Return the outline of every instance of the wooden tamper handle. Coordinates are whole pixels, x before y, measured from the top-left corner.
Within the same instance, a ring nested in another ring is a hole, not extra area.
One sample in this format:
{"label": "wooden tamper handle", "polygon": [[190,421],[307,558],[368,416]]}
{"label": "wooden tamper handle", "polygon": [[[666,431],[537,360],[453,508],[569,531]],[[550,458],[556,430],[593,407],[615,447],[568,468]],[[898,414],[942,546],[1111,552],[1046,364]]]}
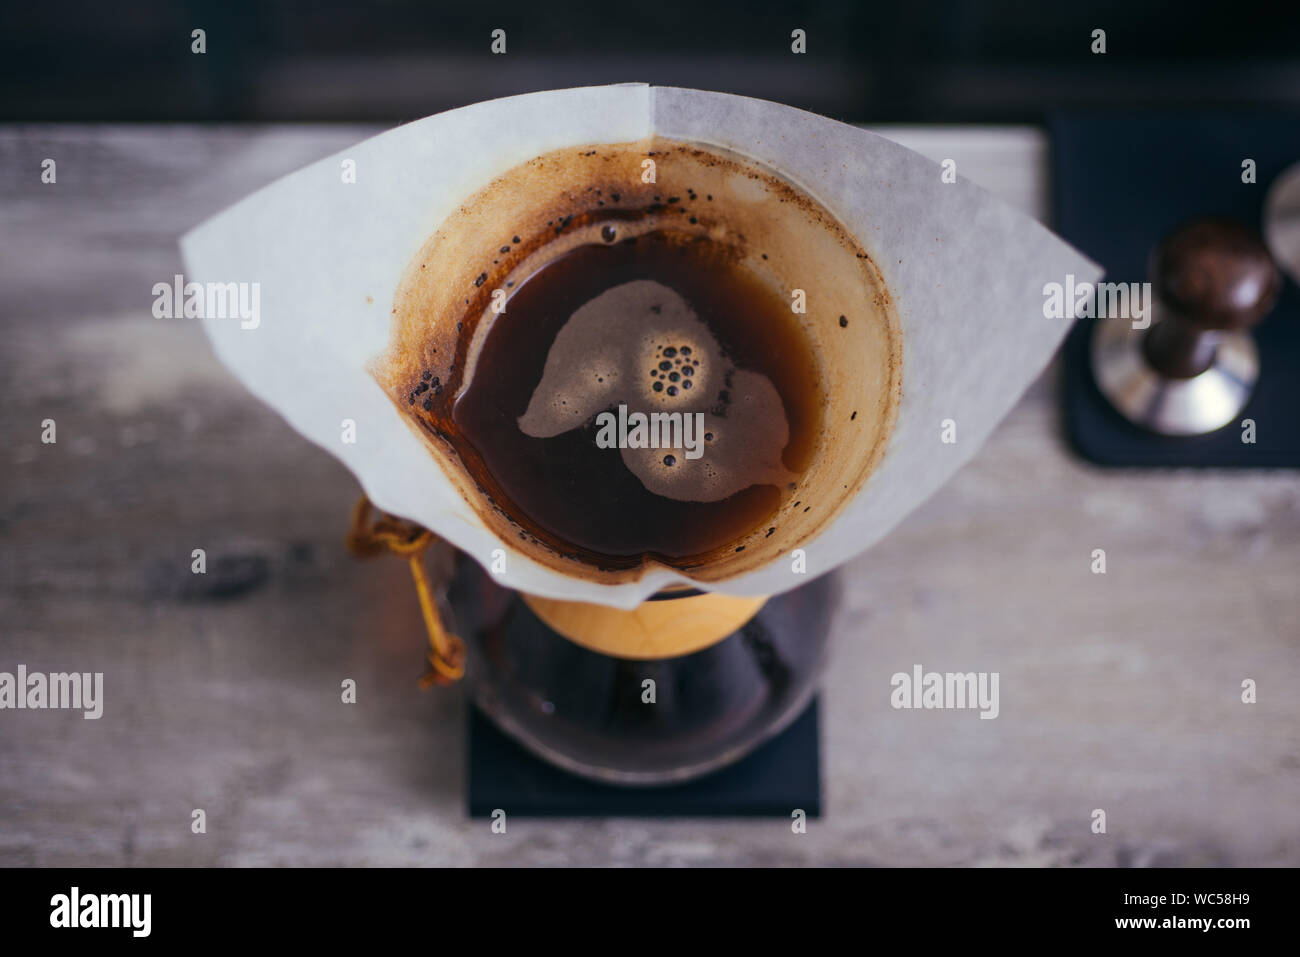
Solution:
{"label": "wooden tamper handle", "polygon": [[1153,253],[1150,274],[1157,307],[1156,319],[1143,342],[1143,352],[1148,363],[1158,373],[1168,378],[1185,379],[1200,375],[1213,365],[1222,332],[1242,332],[1256,325],[1273,307],[1281,285],[1281,277],[1261,238],[1253,230],[1231,219],[1203,218],[1184,224],[1164,239]]}

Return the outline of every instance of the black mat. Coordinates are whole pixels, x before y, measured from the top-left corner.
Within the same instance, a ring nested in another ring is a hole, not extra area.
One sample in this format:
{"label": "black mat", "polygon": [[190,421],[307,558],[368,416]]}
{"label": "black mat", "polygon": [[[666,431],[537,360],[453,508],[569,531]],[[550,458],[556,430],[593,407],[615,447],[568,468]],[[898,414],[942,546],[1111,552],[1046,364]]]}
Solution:
{"label": "black mat", "polygon": [[793,809],[804,809],[808,818],[820,817],[821,807],[818,702],[816,698],[785,731],[736,764],[686,784],[653,788],[627,788],[606,786],[573,776],[539,760],[497,729],[477,708],[471,706],[468,724],[468,810],[471,817],[486,818],[498,807],[509,816],[538,817],[752,817],[763,816],[790,819]]}
{"label": "black mat", "polygon": [[[1149,252],[1166,233],[1184,221],[1206,215],[1229,215],[1259,228],[1264,199],[1273,178],[1300,159],[1300,113],[1062,113],[1050,123],[1056,231],[1106,268],[1106,280],[1146,282]],[[1065,346],[1065,420],[1070,441],[1082,456],[1100,465],[1162,467],[1298,467],[1300,460],[1300,292],[1288,278],[1276,310],[1253,331],[1261,360],[1260,382],[1237,423],[1203,437],[1160,437],[1128,423],[1101,395],[1092,376],[1088,351],[1094,320],[1079,320]],[[1256,421],[1256,444],[1242,443],[1240,418]],[[1242,161],[1248,157],[1257,163],[1255,185],[1241,182]]]}

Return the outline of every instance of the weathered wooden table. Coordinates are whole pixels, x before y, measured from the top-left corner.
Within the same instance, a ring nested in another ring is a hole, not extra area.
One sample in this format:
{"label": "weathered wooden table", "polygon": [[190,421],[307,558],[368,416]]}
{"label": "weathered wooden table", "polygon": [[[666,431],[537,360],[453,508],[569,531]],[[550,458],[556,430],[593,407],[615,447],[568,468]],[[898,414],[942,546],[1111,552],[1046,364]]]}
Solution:
{"label": "weathered wooden table", "polygon": [[[1108,473],[1077,462],[1061,441],[1052,372],[1031,390],[970,466],[883,542],[846,568],[847,593],[823,700],[826,817],[795,835],[786,821],[512,820],[505,836],[463,813],[463,691],[418,692],[424,638],[407,571],[397,559],[357,564],[341,547],[348,511],[359,489],[348,472],[243,391],[218,365],[195,323],[151,318],[152,285],[181,271],[176,236],[246,192],[374,132],[368,128],[0,127],[0,290],[3,488],[0,510],[0,670],[104,672],[104,717],[92,722],[71,711],[0,711],[0,865],[149,864],[1300,864],[1300,486],[1295,473]],[[1043,138],[1031,130],[894,130],[890,133],[1040,216],[1044,209]],[[969,711],[893,711],[888,678],[917,664],[940,671],[999,671],[1002,713],[990,722]],[[209,574],[190,575],[190,552],[207,549]],[[1090,573],[1092,549],[1106,548],[1108,573]],[[356,679],[357,704],[340,703],[342,679]],[[1240,702],[1243,679],[1258,682],[1258,703]],[[1107,834],[1092,834],[1090,813],[1107,811]],[[57,421],[57,444],[42,444],[42,420]],[[57,183],[41,183],[43,159],[56,160]],[[191,832],[193,810],[205,810],[207,833]]]}

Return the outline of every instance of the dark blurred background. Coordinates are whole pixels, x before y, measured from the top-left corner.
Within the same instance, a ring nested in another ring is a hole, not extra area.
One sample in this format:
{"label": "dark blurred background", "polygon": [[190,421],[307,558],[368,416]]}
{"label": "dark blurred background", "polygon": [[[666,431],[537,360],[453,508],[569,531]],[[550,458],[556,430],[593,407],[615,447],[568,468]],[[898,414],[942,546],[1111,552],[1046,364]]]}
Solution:
{"label": "dark blurred background", "polygon": [[[480,100],[534,90],[627,81],[698,87],[774,99],[850,121],[889,122],[1035,121],[1055,107],[1300,105],[1300,3],[1093,2],[1086,4],[994,0],[777,3],[761,0],[683,3],[625,0],[561,4],[526,0],[444,3],[403,0],[241,3],[228,0],[135,0],[120,4],[4,1],[0,38],[0,120],[125,121],[347,120],[400,122]],[[492,55],[489,36],[496,27],[507,31],[507,54]],[[795,27],[807,31],[807,54],[792,55],[790,34]],[[1106,29],[1107,54],[1090,52],[1092,29]],[[207,53],[190,53],[192,29],[206,30]]]}

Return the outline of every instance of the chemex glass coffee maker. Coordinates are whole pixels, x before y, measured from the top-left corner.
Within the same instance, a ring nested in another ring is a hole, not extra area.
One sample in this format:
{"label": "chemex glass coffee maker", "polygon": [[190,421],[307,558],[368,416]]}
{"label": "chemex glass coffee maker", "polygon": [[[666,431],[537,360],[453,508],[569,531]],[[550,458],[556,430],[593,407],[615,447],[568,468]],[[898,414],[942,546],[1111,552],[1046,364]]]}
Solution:
{"label": "chemex glass coffee maker", "polygon": [[629,786],[687,781],[741,759],[796,718],[812,698],[826,655],[836,595],[833,575],[819,577],[806,585],[770,599],[748,599],[678,589],[657,593],[636,609],[622,610],[591,604],[540,599],[502,588],[473,561],[462,560],[448,593],[458,627],[468,636],[467,670],[476,704],[504,731],[541,757],[580,776]]}
{"label": "chemex glass coffee maker", "polygon": [[892,141],[801,111],[743,97],[633,84],[532,94],[440,114],[361,143],[342,156],[359,174],[340,186],[330,157],[258,193],[188,234],[181,245],[194,279],[261,281],[263,323],[251,333],[214,320],[205,326],[220,358],[250,389],[357,474],[368,496],[355,511],[350,544],[361,555],[393,550],[409,559],[430,640],[428,685],[466,679],[478,706],[501,730],[549,763],[596,781],[632,786],[687,781],[736,762],[792,722],[810,701],[826,658],[839,585],[833,569],[875,542],[965,463],[1046,363],[1069,328],[1043,312],[1046,283],[1098,278],[1097,267],[1038,224]]}

